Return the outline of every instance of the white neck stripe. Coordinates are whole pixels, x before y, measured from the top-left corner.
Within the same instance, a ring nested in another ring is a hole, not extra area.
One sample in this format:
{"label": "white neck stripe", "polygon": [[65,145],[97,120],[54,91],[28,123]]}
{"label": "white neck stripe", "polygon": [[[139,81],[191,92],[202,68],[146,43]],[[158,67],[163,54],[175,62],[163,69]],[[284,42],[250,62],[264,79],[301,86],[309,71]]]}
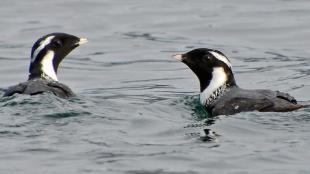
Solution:
{"label": "white neck stripe", "polygon": [[225,84],[227,80],[227,76],[223,68],[224,67],[216,67],[215,69],[214,67],[212,74],[212,78],[209,85],[208,85],[206,89],[203,90],[200,94],[200,100],[201,104],[205,105],[206,103],[206,101],[213,93],[215,91],[220,87]]}
{"label": "white neck stripe", "polygon": [[56,81],[58,81],[56,73],[53,65],[53,61],[55,53],[52,51],[48,51],[44,57],[43,58],[41,62],[42,67],[41,68],[41,69],[45,75],[46,75],[52,79]]}
{"label": "white neck stripe", "polygon": [[33,53],[31,60],[31,63],[34,62],[37,56],[40,52],[42,50],[46,47],[46,45],[50,44],[52,39],[56,36],[50,36],[48,37],[42,41],[41,41],[39,45],[41,46],[37,47]]}
{"label": "white neck stripe", "polygon": [[214,51],[210,51],[211,54],[219,60],[223,62],[229,67],[231,68],[232,66],[230,62],[227,57],[224,56]]}

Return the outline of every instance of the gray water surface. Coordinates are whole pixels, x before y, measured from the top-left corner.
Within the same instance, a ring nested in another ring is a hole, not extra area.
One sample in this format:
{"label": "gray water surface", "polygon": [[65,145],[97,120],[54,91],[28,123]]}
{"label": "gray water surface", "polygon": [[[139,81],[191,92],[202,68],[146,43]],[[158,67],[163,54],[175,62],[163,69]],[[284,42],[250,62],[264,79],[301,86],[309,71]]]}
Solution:
{"label": "gray water surface", "polygon": [[64,0],[43,1],[39,0],[13,1],[4,0],[0,2],[0,65],[0,89],[26,80],[32,44],[41,36],[53,32],[65,32],[88,38],[89,42],[73,51],[63,62],[58,73],[59,80],[72,88],[77,93],[77,99],[63,100],[49,94],[33,96],[20,95],[0,99],[0,173],[31,174],[51,173],[82,174],[86,173],[129,174],[246,174],[250,173],[291,174],[310,174],[309,162],[310,158],[310,108],[305,108],[294,112],[282,113],[265,113],[251,112],[214,118],[210,118],[198,101],[199,84],[194,74],[183,64],[172,59],[171,55],[202,47],[218,49],[230,57],[237,82],[241,87],[250,89],[264,88],[288,92],[307,105],[310,100],[310,38],[310,2],[306,0],[192,0],[149,1],[91,0],[87,1],[73,0]]}

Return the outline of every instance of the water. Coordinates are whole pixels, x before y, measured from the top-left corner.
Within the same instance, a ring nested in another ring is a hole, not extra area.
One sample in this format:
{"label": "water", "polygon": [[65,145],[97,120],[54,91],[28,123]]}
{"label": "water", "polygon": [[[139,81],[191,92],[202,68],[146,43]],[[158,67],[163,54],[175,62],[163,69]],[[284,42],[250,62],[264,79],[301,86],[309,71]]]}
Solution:
{"label": "water", "polygon": [[215,118],[211,118],[199,104],[198,97],[199,84],[193,73],[184,65],[172,59],[170,55],[201,47],[205,47],[219,49],[231,58],[237,83],[244,88],[266,88],[288,92],[304,103],[309,103],[310,77],[309,41],[310,2],[306,0],[260,0],[255,1],[237,0],[233,1],[199,0],[190,1],[172,0],[144,1],[140,0],[124,1],[115,0],[67,1],[57,0],[46,2],[37,0],[21,1],[3,1],[0,6],[0,27],[1,31],[0,44],[0,73],[1,89],[26,80],[31,46],[38,37],[51,32],[65,32],[88,38],[89,42],[73,51],[61,65],[58,76],[59,80],[68,85],[77,93],[78,97],[67,101],[47,94],[35,96],[16,96],[0,99],[0,173],[76,173],[176,174],[220,173],[239,174],[257,173],[288,174],[309,174],[310,108],[305,108],[295,112],[283,113],[264,113],[252,112]]}

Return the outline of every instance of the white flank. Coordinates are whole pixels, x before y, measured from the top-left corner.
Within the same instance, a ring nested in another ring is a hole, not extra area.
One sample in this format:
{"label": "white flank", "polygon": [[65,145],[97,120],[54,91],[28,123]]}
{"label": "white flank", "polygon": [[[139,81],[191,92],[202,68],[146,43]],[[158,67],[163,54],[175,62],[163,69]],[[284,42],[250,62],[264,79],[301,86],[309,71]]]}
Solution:
{"label": "white flank", "polygon": [[54,52],[52,51],[48,51],[46,55],[43,58],[41,62],[42,68],[43,73],[48,76],[52,79],[56,81],[58,81],[56,73],[54,69],[53,62],[54,56]]}
{"label": "white flank", "polygon": [[218,68],[214,68],[212,73],[212,77],[211,81],[209,85],[204,91],[200,93],[200,100],[201,104],[205,105],[206,101],[214,91],[223,85],[224,85],[227,80],[227,76],[223,68],[221,67],[216,67]]}
{"label": "white flank", "polygon": [[48,37],[42,41],[41,41],[39,45],[40,45],[40,46],[36,48],[31,59],[31,62],[34,62],[37,56],[40,52],[42,50],[46,47],[46,45],[50,44],[51,40],[56,36],[50,36]]}
{"label": "white flank", "polygon": [[224,56],[216,52],[212,51],[210,51],[211,54],[219,60],[223,62],[229,67],[231,68],[232,66],[230,62],[227,57]]}

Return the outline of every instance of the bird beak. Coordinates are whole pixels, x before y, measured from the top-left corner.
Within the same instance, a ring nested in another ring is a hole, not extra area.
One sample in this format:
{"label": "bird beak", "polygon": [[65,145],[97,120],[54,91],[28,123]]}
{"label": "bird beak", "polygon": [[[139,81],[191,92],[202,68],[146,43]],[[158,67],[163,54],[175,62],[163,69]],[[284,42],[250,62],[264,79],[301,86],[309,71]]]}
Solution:
{"label": "bird beak", "polygon": [[78,45],[81,45],[88,42],[89,41],[85,38],[80,38],[79,43],[78,41]]}
{"label": "bird beak", "polygon": [[173,55],[172,57],[180,61],[183,61],[183,54],[175,54],[177,55]]}

